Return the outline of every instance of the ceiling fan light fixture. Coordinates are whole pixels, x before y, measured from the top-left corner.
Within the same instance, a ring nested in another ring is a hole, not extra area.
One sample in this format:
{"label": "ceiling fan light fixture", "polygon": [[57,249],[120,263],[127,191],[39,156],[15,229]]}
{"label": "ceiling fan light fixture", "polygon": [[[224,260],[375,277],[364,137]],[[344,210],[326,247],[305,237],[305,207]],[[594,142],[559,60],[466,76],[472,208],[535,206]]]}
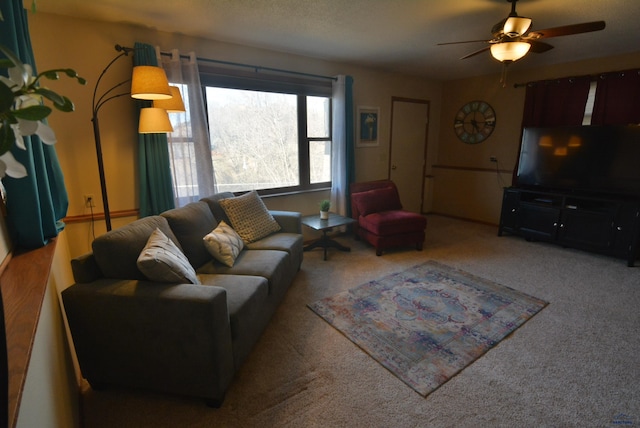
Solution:
{"label": "ceiling fan light fixture", "polygon": [[500,62],[513,62],[520,59],[526,55],[531,47],[530,43],[522,42],[502,42],[491,45],[490,50],[493,57]]}
{"label": "ceiling fan light fixture", "polygon": [[504,34],[510,37],[516,37],[524,35],[528,30],[530,26],[532,21],[530,18],[515,16],[511,16],[506,19],[503,29]]}

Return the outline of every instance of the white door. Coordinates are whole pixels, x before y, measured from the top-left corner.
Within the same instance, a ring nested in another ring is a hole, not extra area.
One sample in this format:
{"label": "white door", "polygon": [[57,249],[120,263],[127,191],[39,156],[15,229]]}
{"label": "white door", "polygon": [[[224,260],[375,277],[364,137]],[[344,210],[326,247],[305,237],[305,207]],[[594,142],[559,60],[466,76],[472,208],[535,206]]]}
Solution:
{"label": "white door", "polygon": [[389,176],[398,188],[403,208],[413,212],[424,213],[424,205],[425,167],[426,163],[429,107],[429,101],[423,100],[392,97],[392,106],[390,153],[390,169]]}

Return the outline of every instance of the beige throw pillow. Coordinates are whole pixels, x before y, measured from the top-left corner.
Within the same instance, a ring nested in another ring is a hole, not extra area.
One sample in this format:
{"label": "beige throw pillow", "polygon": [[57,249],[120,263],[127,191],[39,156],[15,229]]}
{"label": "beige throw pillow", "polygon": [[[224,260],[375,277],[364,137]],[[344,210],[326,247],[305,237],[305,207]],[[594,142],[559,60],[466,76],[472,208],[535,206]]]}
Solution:
{"label": "beige throw pillow", "polygon": [[245,247],[242,238],[237,234],[235,230],[224,221],[220,221],[217,227],[203,238],[205,247],[214,258],[229,267],[232,267],[241,250]]}
{"label": "beige throw pillow", "polygon": [[138,269],[149,279],[153,281],[176,283],[187,283],[200,284],[194,269],[190,264],[186,257],[173,241],[166,236],[158,227],[150,236],[145,247],[141,252],[137,260]]}
{"label": "beige throw pillow", "polygon": [[243,240],[245,244],[251,243],[280,230],[280,226],[269,212],[256,191],[252,191],[237,197],[224,199],[219,201],[220,206],[223,208],[230,221],[233,228]]}

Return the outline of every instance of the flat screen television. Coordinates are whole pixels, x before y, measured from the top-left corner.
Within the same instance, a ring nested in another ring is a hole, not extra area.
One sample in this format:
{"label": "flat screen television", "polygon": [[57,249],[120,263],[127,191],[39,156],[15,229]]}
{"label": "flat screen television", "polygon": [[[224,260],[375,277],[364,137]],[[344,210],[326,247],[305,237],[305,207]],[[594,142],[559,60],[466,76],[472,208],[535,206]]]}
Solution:
{"label": "flat screen television", "polygon": [[516,183],[520,187],[604,194],[640,196],[640,126],[584,126],[562,127],[533,127],[524,129]]}

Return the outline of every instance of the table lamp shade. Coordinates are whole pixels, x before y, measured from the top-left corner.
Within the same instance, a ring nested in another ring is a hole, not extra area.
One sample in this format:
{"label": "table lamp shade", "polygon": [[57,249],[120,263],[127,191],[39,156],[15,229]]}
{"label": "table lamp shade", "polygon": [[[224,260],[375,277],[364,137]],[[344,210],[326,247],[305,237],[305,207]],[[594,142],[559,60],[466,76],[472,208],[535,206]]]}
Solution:
{"label": "table lamp shade", "polygon": [[163,99],[171,99],[171,94],[165,71],[162,68],[154,66],[135,66],[132,73],[131,98],[150,100]]}
{"label": "table lamp shade", "polygon": [[141,108],[140,113],[139,128],[138,132],[143,134],[148,133],[166,133],[173,132],[173,130],[167,111],[161,108],[150,107],[148,108]]}
{"label": "table lamp shade", "polygon": [[153,101],[153,107],[165,109],[169,113],[186,112],[185,107],[179,88],[175,86],[170,86],[169,88],[173,98],[167,99],[157,99]]}

